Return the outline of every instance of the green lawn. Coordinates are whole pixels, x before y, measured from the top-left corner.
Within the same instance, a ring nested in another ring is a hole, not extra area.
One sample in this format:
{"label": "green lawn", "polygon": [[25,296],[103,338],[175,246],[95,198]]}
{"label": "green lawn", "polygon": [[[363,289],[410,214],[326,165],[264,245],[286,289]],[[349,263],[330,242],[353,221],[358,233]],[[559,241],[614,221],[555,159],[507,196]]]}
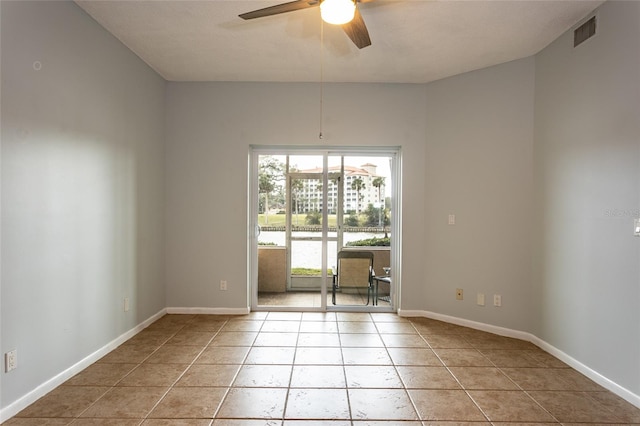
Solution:
{"label": "green lawn", "polygon": [[[321,269],[307,268],[292,268],[291,273],[292,275],[299,276],[321,276]],[[327,276],[331,277],[332,275],[332,271],[330,268],[327,272]]]}
{"label": "green lawn", "polygon": [[[268,214],[268,223],[264,214],[259,214],[259,218],[258,222],[260,226],[286,226],[286,215],[282,214]],[[293,214],[292,217],[292,225],[305,225],[306,214]],[[328,220],[328,225],[332,227],[336,226],[336,215],[329,215]]]}

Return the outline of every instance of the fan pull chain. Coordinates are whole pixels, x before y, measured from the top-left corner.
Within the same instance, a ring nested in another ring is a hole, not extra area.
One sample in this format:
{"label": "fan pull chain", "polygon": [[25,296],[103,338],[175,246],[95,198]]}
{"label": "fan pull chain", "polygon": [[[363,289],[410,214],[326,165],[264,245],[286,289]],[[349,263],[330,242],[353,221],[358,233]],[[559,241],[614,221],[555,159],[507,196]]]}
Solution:
{"label": "fan pull chain", "polygon": [[320,107],[319,130],[320,128],[319,135],[319,139],[322,140],[323,138],[323,73],[324,41],[324,23],[322,19],[321,20],[320,39],[321,43],[320,50]]}

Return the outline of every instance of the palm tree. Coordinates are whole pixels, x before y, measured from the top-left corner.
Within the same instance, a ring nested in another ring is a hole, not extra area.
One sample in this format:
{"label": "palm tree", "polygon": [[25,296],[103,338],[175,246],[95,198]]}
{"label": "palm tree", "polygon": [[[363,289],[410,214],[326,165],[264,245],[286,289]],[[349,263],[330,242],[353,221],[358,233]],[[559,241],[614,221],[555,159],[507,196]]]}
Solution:
{"label": "palm tree", "polygon": [[372,185],[377,188],[378,192],[378,202],[380,203],[379,220],[379,226],[383,225],[382,224],[382,212],[384,208],[384,202],[381,198],[381,187],[385,185],[385,178],[383,177],[377,177],[373,180]]}
{"label": "palm tree", "polygon": [[360,191],[364,189],[365,189],[366,186],[364,182],[361,177],[357,177],[352,180],[351,185],[351,189],[356,191],[357,195],[356,210],[356,215],[360,214],[359,213],[359,204],[361,200],[361,196]]}
{"label": "palm tree", "polygon": [[298,225],[299,203],[303,189],[303,183],[301,179],[291,179],[290,183],[291,199],[293,205],[291,207],[294,212],[296,220],[296,225]]}
{"label": "palm tree", "polygon": [[[323,184],[321,180],[316,186],[314,202],[314,207],[318,210],[316,211],[321,211],[321,206],[323,199]],[[319,193],[320,197],[317,197]]]}
{"label": "palm tree", "polygon": [[265,224],[268,224],[269,202],[269,194],[275,190],[278,181],[283,179],[283,165],[279,160],[269,156],[267,156],[263,159],[261,159],[259,166],[259,193],[264,194],[264,200],[265,198],[264,206]]}

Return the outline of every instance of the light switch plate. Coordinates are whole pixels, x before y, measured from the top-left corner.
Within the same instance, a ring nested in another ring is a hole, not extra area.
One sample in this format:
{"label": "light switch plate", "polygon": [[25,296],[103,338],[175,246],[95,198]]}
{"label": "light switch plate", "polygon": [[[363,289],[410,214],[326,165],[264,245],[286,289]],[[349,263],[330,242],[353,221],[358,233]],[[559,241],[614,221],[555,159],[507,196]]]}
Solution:
{"label": "light switch plate", "polygon": [[634,236],[640,237],[640,218],[636,218],[635,220],[634,218]]}

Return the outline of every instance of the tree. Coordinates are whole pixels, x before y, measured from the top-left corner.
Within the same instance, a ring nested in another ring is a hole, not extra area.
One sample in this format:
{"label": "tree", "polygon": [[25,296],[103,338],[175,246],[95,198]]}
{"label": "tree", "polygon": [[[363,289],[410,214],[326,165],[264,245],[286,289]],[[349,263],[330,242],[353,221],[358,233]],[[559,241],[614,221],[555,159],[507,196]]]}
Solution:
{"label": "tree", "polygon": [[356,215],[360,214],[359,213],[359,204],[363,197],[360,192],[364,189],[366,188],[366,186],[364,182],[361,177],[357,177],[352,180],[351,185],[351,189],[356,191],[357,196],[356,209]]}
{"label": "tree", "polygon": [[378,202],[380,203],[378,226],[382,226],[382,213],[384,209],[384,202],[381,198],[381,189],[385,184],[385,178],[383,177],[377,177],[373,180],[372,185],[377,188],[378,192]]}
{"label": "tree", "polygon": [[359,226],[359,221],[358,217],[355,213],[351,213],[344,221],[344,224],[347,226],[355,227]]}
{"label": "tree", "polygon": [[[315,192],[314,194],[315,196],[313,200],[313,207],[319,211],[322,209],[322,205],[323,199],[322,200],[323,192],[323,183],[321,180],[316,186]],[[318,195],[320,195],[320,198],[318,198]]]}
{"label": "tree", "polygon": [[307,225],[320,225],[322,217],[319,211],[312,211],[307,214],[305,220]]}
{"label": "tree", "polygon": [[337,188],[340,183],[341,179],[340,175],[336,173],[331,173],[329,176],[329,186],[328,193],[329,191],[328,197],[329,195],[328,204],[332,206],[327,210],[331,214],[337,214]]}
{"label": "tree", "polygon": [[380,210],[375,208],[373,204],[369,203],[367,208],[364,213],[364,215],[366,218],[365,222],[365,226],[373,227],[377,225],[379,223],[380,217]]}
{"label": "tree", "polygon": [[278,181],[282,181],[284,178],[284,164],[280,161],[270,156],[264,156],[259,163],[259,194],[264,194],[264,210],[265,224],[268,224],[269,202],[269,194],[273,192],[276,188]]}
{"label": "tree", "polygon": [[301,197],[303,189],[303,183],[301,179],[293,179],[293,177],[290,181],[291,200],[293,205],[292,207],[295,213],[296,225],[298,225],[298,220],[299,208],[298,203]]}

